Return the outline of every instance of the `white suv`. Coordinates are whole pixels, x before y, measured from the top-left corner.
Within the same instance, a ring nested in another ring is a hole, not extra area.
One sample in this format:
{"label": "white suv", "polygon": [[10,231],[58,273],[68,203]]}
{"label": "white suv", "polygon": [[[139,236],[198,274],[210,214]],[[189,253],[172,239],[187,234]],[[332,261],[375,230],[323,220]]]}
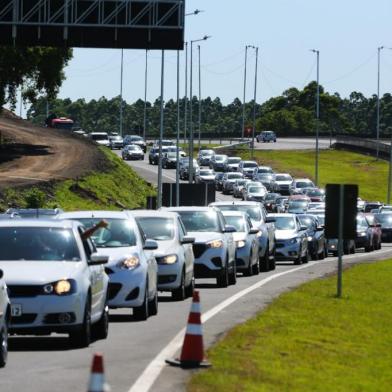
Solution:
{"label": "white suv", "polygon": [[11,302],[11,317],[10,332],[20,334],[33,334],[68,333],[72,345],[78,347],[87,347],[90,343],[92,332],[97,339],[105,339],[108,333],[108,308],[106,302],[107,296],[108,278],[104,271],[103,264],[107,262],[107,257],[98,255],[90,238],[83,239],[84,229],[80,223],[68,221],[14,220],[0,222],[0,267],[4,272]]}
{"label": "white suv", "polygon": [[0,270],[0,368],[5,366],[7,361],[8,351],[8,329],[10,321],[11,313],[10,303],[7,291],[7,287],[3,278],[3,272],[4,271]]}

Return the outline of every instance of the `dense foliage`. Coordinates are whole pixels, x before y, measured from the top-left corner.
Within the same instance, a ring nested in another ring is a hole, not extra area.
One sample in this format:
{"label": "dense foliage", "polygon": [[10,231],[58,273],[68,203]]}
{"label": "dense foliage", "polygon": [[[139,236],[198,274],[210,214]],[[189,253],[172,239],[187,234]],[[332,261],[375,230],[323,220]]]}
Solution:
{"label": "dense foliage", "polygon": [[[313,134],[316,128],[315,109],[317,85],[313,81],[302,90],[291,88],[283,92],[281,96],[272,98],[261,105],[256,104],[257,131],[274,130],[281,136]],[[375,134],[376,124],[376,95],[369,98],[358,92],[351,93],[349,97],[343,99],[336,93],[331,95],[320,85],[320,121],[319,126],[321,134],[347,133],[365,135]],[[119,131],[120,97],[109,99],[102,97],[88,102],[81,98],[73,102],[69,99],[55,99],[50,102],[50,111],[58,116],[66,116],[72,118],[78,126],[87,131]],[[242,102],[237,98],[228,105],[223,105],[219,98],[212,99],[209,97],[201,101],[202,111],[202,134],[206,137],[233,136],[240,137],[242,130]],[[144,102],[140,99],[132,104],[123,103],[124,133],[143,133],[143,124]],[[392,129],[392,94],[385,94],[380,101],[381,113],[380,131],[382,135],[390,134]],[[160,102],[158,98],[154,103],[147,102],[147,136],[158,136]],[[169,99],[165,104],[165,136],[173,136],[177,128],[177,103]],[[46,99],[40,99],[29,109],[28,116],[34,123],[43,124],[46,116]],[[246,127],[251,127],[253,115],[253,101],[246,104]],[[193,97],[193,114],[194,130],[198,132],[198,99]],[[180,101],[181,119],[181,132],[184,128],[184,98]],[[188,128],[189,130],[190,106],[188,101]]]}
{"label": "dense foliage", "polygon": [[4,104],[8,104],[15,109],[17,91],[21,86],[23,99],[34,103],[38,97],[42,94],[52,99],[56,96],[64,78],[63,69],[72,57],[72,49],[62,48],[49,48],[37,47],[31,48],[9,47],[0,47],[0,109]]}

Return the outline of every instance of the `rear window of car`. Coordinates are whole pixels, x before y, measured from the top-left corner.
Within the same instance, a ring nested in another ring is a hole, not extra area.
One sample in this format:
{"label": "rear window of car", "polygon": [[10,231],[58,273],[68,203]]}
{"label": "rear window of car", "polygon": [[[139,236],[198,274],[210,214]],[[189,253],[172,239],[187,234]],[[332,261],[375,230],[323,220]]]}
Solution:
{"label": "rear window of car", "polygon": [[159,241],[170,240],[174,238],[174,218],[146,217],[137,217],[136,219],[147,238]]}
{"label": "rear window of car", "polygon": [[81,257],[73,231],[70,229],[46,227],[0,227],[0,260],[5,261],[64,261],[80,261]]}
{"label": "rear window of car", "polygon": [[185,227],[188,232],[221,232],[221,229],[217,213],[214,211],[178,211],[181,217],[183,223]]}

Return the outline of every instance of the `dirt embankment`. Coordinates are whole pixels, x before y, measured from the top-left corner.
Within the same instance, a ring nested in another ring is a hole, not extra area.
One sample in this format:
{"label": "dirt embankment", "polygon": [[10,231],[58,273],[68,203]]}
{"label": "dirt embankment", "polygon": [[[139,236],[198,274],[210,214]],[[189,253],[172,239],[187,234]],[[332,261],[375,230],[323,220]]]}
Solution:
{"label": "dirt embankment", "polygon": [[0,115],[0,130],[1,138],[7,142],[0,146],[0,190],[10,187],[21,186],[55,180],[59,180],[79,177],[93,170],[103,169],[105,165],[105,159],[95,145],[82,137],[74,136],[70,132],[35,126],[5,110]]}

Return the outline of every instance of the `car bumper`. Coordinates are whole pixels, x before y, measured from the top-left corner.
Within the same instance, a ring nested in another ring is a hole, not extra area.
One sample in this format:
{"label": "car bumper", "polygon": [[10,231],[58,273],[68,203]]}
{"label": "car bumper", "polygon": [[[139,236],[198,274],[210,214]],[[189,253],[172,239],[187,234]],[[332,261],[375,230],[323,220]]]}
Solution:
{"label": "car bumper", "polygon": [[[194,274],[195,278],[212,278],[220,276],[221,272],[225,266],[225,259],[226,249],[222,248],[214,249],[208,248],[203,252],[193,250],[195,254],[194,265]],[[193,244],[196,245],[203,246],[205,244]]]}
{"label": "car bumper", "polygon": [[246,244],[244,247],[236,249],[236,266],[238,271],[244,270],[248,269],[250,262],[251,264],[251,259],[250,254],[251,256],[251,251],[250,244]]}
{"label": "car bumper", "polygon": [[289,260],[294,260],[301,256],[300,251],[301,253],[301,248],[300,243],[290,244],[282,242],[276,241],[276,249],[275,256],[276,260],[280,261]]}
{"label": "car bumper", "polygon": [[170,291],[174,289],[179,288],[181,284],[182,272],[182,264],[178,263],[170,265],[158,265],[158,290],[163,291]]}

